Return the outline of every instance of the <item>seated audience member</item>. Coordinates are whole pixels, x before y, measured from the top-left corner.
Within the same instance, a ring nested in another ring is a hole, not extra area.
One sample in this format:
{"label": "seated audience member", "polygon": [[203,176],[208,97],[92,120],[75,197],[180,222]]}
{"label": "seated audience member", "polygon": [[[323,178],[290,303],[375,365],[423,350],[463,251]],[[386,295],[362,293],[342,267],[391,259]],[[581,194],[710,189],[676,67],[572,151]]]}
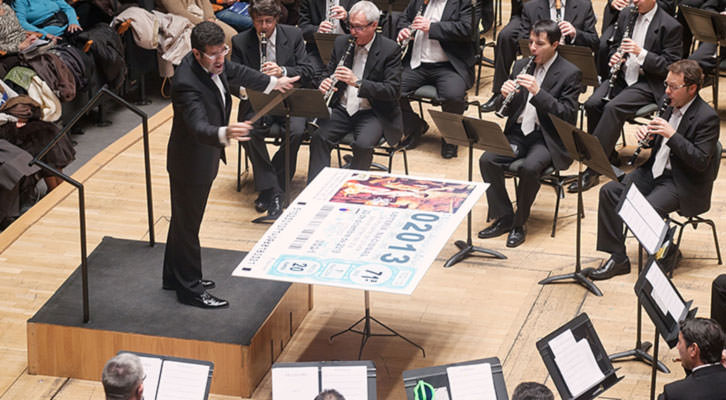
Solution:
{"label": "seated audience member", "polygon": [[102,382],[107,400],[143,400],[143,397],[145,373],[139,357],[130,353],[122,353],[110,359],[104,367],[102,374]]}
{"label": "seated audience member", "polygon": [[[401,65],[400,47],[393,41],[376,33],[380,12],[371,1],[360,1],[351,8],[349,15],[349,24],[352,35],[343,35],[337,38],[327,70],[327,77],[319,84],[319,90],[325,94],[331,86],[333,81],[330,76],[334,76],[338,81],[330,104],[332,109],[330,119],[320,120],[320,128],[313,133],[311,142],[308,181],[312,181],[323,168],[330,165],[330,150],[347,134],[352,133],[354,140],[352,144],[353,152],[351,169],[368,170],[372,162],[373,150],[383,135],[389,144],[397,145],[401,137],[402,127],[401,111],[398,102],[400,91]],[[350,46],[354,47],[344,62],[344,66],[338,66]],[[349,45],[351,39],[353,44]]]}
{"label": "seated audience member", "polygon": [[548,387],[542,384],[535,382],[521,382],[515,389],[512,396],[512,400],[554,400],[554,395]]}
{"label": "seated audience member", "polygon": [[246,15],[241,12],[245,4],[249,5],[249,3],[236,0],[210,0],[212,3],[216,18],[236,29],[238,32],[242,32],[252,27],[252,17],[248,14]]}
{"label": "seated audience member", "polygon": [[663,393],[659,395],[658,400],[723,400],[726,395],[726,369],[721,363],[726,338],[723,331],[714,320],[703,318],[692,318],[680,322],[680,330],[678,338],[677,348],[682,365],[686,373],[686,378],[664,385]]}
{"label": "seated audience member", "polygon": [[19,21],[12,7],[0,0],[0,51],[6,53],[17,53],[26,49],[37,39],[37,35],[32,34],[24,30]]}
{"label": "seated audience member", "polygon": [[[504,132],[515,152],[515,157],[503,156],[486,151],[479,160],[483,180],[491,185],[486,193],[489,207],[489,216],[496,220],[489,226],[478,233],[479,238],[492,238],[508,233],[506,247],[517,247],[525,241],[525,225],[540,185],[540,176],[547,167],[553,166],[559,170],[567,169],[572,161],[557,133],[549,116],[550,112],[571,123],[575,122],[577,110],[577,100],[581,86],[581,71],[575,66],[557,53],[562,31],[553,20],[540,20],[533,25],[529,38],[529,47],[534,59],[531,67],[535,70],[523,71],[529,59],[522,59],[516,62],[509,80],[502,85],[502,96],[506,97],[516,89],[516,84],[521,85],[505,112],[507,119]],[[506,189],[504,171],[510,163],[518,159],[525,159],[518,173],[519,181],[517,188],[517,209],[515,213]]]}
{"label": "seated audience member", "polygon": [[315,400],[345,400],[344,396],[334,389],[327,389],[317,395],[314,399]]}
{"label": "seated audience member", "polygon": [[[310,83],[313,73],[313,67],[305,51],[305,45],[300,30],[296,27],[277,23],[281,6],[276,0],[257,0],[249,7],[255,28],[234,36],[231,60],[242,64],[271,76],[300,76],[302,81]],[[285,140],[285,117],[264,116],[250,133],[251,140],[243,143],[252,163],[255,183],[255,190],[259,192],[259,197],[254,201],[255,209],[259,212],[267,211],[269,216],[276,217],[282,213],[282,201],[286,180],[284,173],[285,157],[285,145],[283,141],[274,157],[270,159],[264,139],[270,132],[270,126],[275,123],[279,128],[278,134]],[[298,150],[302,141],[306,123],[306,117],[290,117],[290,163],[289,177],[295,176]],[[248,101],[242,100],[239,107],[238,121],[248,120],[254,115],[254,111]],[[265,35],[265,54],[261,54],[262,50],[261,34]],[[267,61],[261,65],[263,56]]]}
{"label": "seated audience member", "polygon": [[722,274],[716,277],[712,283],[711,300],[711,318],[721,325],[722,330],[726,331],[726,274]]}
{"label": "seated audience member", "polygon": [[74,9],[64,0],[12,0],[8,2],[13,8],[21,25],[26,31],[37,32],[42,34],[41,38],[54,39],[64,35],[66,31],[69,33],[74,33],[82,30]]}
{"label": "seated audience member", "polygon": [[[703,82],[703,74],[697,63],[691,60],[679,60],[668,67],[669,71],[665,81],[665,91],[671,103],[663,116],[655,118],[646,126],[641,126],[637,133],[639,141],[649,135],[654,140],[649,159],[644,164],[625,176],[623,182],[611,181],[601,188],[599,197],[597,249],[609,253],[610,257],[603,266],[591,273],[590,277],[595,280],[609,279],[613,276],[630,273],[630,265],[624,241],[623,222],[616,209],[625,192],[625,186],[632,182],[661,216],[665,217],[671,212],[678,210],[688,215],[697,215],[709,209],[714,178],[712,164],[721,160],[715,153],[719,134],[719,119],[714,109],[697,94]],[[675,261],[665,260],[661,264],[667,271],[675,267]]]}
{"label": "seated audience member", "polygon": [[348,11],[357,0],[301,0],[300,9],[299,28],[303,31],[303,36],[306,42],[306,50],[315,68],[316,77],[322,79],[326,66],[323,62],[315,41],[314,32],[342,34],[350,33],[347,23]]}
{"label": "seated audience member", "polygon": [[212,21],[223,29],[225,36],[225,44],[231,48],[231,38],[237,34],[237,30],[224,22],[216,18],[212,5],[209,0],[155,0],[156,6],[160,11],[182,16],[186,18],[195,25],[203,21]]}

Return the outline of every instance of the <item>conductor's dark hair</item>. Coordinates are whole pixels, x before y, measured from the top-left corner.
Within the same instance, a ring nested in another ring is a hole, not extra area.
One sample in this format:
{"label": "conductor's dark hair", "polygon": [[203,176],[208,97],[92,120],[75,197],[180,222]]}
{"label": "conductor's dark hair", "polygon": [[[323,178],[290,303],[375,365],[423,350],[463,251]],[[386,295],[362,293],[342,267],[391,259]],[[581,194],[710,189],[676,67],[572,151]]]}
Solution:
{"label": "conductor's dark hair", "polygon": [[671,64],[668,68],[669,71],[675,73],[683,74],[685,84],[689,86],[691,85],[696,84],[699,91],[702,86],[704,77],[703,72],[699,64],[695,60],[682,59]]}
{"label": "conductor's dark hair", "polygon": [[515,389],[512,396],[512,400],[554,400],[554,395],[550,389],[544,385],[536,382],[521,382]]}
{"label": "conductor's dark hair", "polygon": [[543,19],[535,22],[530,31],[539,36],[540,33],[546,33],[549,43],[552,44],[560,41],[561,36],[561,32],[557,23],[552,20],[548,19]]}
{"label": "conductor's dark hair", "polygon": [[695,342],[700,350],[700,360],[705,364],[709,364],[719,362],[725,345],[726,339],[723,332],[718,323],[711,319],[705,318],[693,318],[680,321],[680,331],[687,346],[691,346]]}
{"label": "conductor's dark hair", "polygon": [[344,396],[334,389],[327,389],[315,396],[314,400],[345,400]]}
{"label": "conductor's dark hair", "polygon": [[201,52],[205,51],[207,46],[214,46],[223,44],[225,39],[224,32],[221,27],[210,21],[203,21],[195,26],[192,30],[191,35],[191,47]]}
{"label": "conductor's dark hair", "polygon": [[279,17],[281,13],[281,6],[278,0],[254,0],[251,4],[249,10],[250,14],[253,18],[257,16],[270,16]]}

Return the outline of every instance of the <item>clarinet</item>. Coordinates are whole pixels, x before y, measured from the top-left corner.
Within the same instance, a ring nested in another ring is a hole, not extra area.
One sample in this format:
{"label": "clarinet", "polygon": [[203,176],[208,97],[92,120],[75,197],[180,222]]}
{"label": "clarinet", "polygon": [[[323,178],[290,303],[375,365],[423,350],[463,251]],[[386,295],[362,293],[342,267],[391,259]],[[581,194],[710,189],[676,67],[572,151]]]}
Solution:
{"label": "clarinet", "polygon": [[267,62],[267,42],[266,33],[261,31],[260,36],[260,47],[261,51],[260,64],[260,70],[262,70],[262,66]]}
{"label": "clarinet", "polygon": [[620,71],[628,57],[629,53],[625,53],[622,48],[622,42],[626,39],[630,39],[632,35],[631,29],[638,15],[637,7],[632,7],[630,10],[630,14],[628,17],[628,21],[620,44],[615,54],[620,54],[620,60],[610,67],[610,75],[608,85],[608,90],[605,96],[602,100],[607,102],[607,101],[611,100],[612,90],[613,90]]}
{"label": "clarinet", "polygon": [[[607,39],[607,43],[610,45],[614,42],[616,34],[619,28],[619,18],[615,18],[615,22],[613,25],[613,30],[611,36]],[[628,7],[632,7],[633,6],[633,2],[634,1],[630,0],[627,5],[626,8]]]}
{"label": "clarinet", "polygon": [[[410,46],[409,45],[413,39],[417,30],[410,27],[414,24],[410,24],[408,28],[410,33],[409,37],[398,42],[398,43],[401,48],[401,59],[403,59],[407,53]],[[425,9],[429,2],[429,0],[423,0],[423,2],[417,11],[414,17],[414,21],[418,17],[422,16],[425,10]]]}
{"label": "clarinet", "polygon": [[[631,166],[634,164],[643,148],[650,147],[652,140],[652,135],[648,134],[643,139],[638,142],[638,146],[630,159],[626,165]],[[671,101],[670,97],[664,95],[663,101],[659,110],[658,109],[657,117],[662,118]]]}
{"label": "clarinet", "polygon": [[[335,87],[339,80],[335,76],[335,69],[329,77],[332,81],[329,89],[325,93],[323,98],[327,107],[330,107],[330,103],[335,92]],[[352,36],[348,40],[348,46],[344,54],[339,61],[336,68],[344,66],[345,62],[355,46],[355,40]],[[319,128],[318,122],[318,117],[309,122],[309,124],[315,128]]]}
{"label": "clarinet", "polygon": [[[515,89],[507,95],[502,104],[499,110],[495,112],[496,117],[503,118],[507,114],[509,106],[512,101],[514,97],[521,88],[521,84],[515,83]],[[525,74],[531,74],[533,71],[535,66],[534,61],[535,56],[530,56],[527,63],[518,75]]]}
{"label": "clarinet", "polygon": [[555,21],[559,26],[559,24],[562,20],[562,13],[561,9],[562,3],[561,5],[561,0],[555,0]]}

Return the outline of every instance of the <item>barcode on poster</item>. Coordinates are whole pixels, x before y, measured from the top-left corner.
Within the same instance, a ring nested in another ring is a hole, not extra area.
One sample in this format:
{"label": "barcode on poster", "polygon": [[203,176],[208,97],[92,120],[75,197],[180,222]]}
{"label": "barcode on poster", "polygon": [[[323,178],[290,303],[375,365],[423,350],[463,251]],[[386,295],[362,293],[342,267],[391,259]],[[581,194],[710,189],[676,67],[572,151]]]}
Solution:
{"label": "barcode on poster", "polygon": [[294,249],[298,250],[302,248],[304,244],[308,241],[317,228],[321,225],[323,221],[330,213],[334,209],[334,205],[325,205],[319,210],[311,220],[306,228],[301,231],[297,236],[290,246],[290,249]]}

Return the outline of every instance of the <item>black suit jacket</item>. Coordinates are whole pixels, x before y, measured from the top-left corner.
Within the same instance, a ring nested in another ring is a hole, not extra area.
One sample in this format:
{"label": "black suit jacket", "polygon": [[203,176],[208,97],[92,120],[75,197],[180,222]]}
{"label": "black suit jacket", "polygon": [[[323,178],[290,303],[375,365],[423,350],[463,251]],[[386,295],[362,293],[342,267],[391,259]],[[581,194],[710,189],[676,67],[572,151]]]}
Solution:
{"label": "black suit jacket", "polygon": [[[566,0],[564,12],[564,20],[570,22],[576,30],[575,40],[574,43],[570,43],[568,38],[567,44],[571,44],[589,47],[596,51],[600,42],[595,28],[596,18],[590,1],[580,0]],[[524,6],[522,14],[521,25],[520,38],[528,38],[532,25],[538,21],[551,19],[549,0],[529,0]]]}
{"label": "black suit jacket", "polygon": [[[402,115],[399,103],[402,66],[399,46],[395,42],[380,34],[376,34],[368,54],[358,94],[369,101],[374,112],[383,125],[384,136],[389,144],[394,145],[398,143],[402,135]],[[348,45],[350,35],[341,35],[336,39],[325,77],[329,76],[334,72]],[[338,90],[334,93],[331,105],[337,103],[347,87],[347,83],[339,82],[337,86]],[[355,51],[353,50],[343,65],[352,68]]]}
{"label": "black suit jacket", "polygon": [[167,149],[167,171],[172,179],[181,180],[189,184],[209,183],[216,177],[220,158],[224,161],[224,147],[219,141],[218,128],[228,125],[232,102],[230,94],[239,95],[239,86],[243,85],[252,89],[262,91],[268,86],[270,78],[262,73],[232,62],[226,62],[224,72],[219,76],[225,89],[224,104],[218,88],[191,52],[185,56],[175,72],[172,82],[171,96],[174,114],[170,137]]}
{"label": "black suit jacket", "polygon": [[[668,66],[681,58],[682,46],[682,27],[678,21],[671,16],[659,6],[648,28],[645,38],[643,47],[648,53],[641,68],[643,72],[640,79],[646,79],[655,98],[662,98],[665,91],[663,84],[668,72]],[[620,14],[618,24],[618,31],[615,36],[616,39],[610,47],[608,59],[617,51],[625,31],[630,11],[627,7]],[[625,76],[622,70],[621,77]]]}
{"label": "black suit jacket", "polygon": [[[559,55],[548,70],[543,80],[537,95],[532,97],[530,101],[535,106],[546,146],[549,151],[553,161],[553,165],[559,170],[567,169],[572,161],[565,148],[548,114],[551,113],[568,122],[575,124],[578,106],[578,98],[581,87],[581,71],[573,64]],[[519,116],[524,110],[529,92],[523,88],[514,97],[509,108],[510,112],[505,127],[505,134],[509,135]],[[515,64],[510,79],[514,79],[526,65],[527,59],[520,59]]]}
{"label": "black suit jacket", "polygon": [[726,399],[726,368],[720,365],[715,365],[699,369],[692,373],[682,380],[665,385],[663,393],[659,395],[658,400],[721,400]]}
{"label": "black suit jacket", "polygon": [[[604,32],[606,28],[610,27],[618,19],[620,12],[610,6],[612,0],[607,0],[603,14],[603,21],[601,31]],[[664,9],[668,15],[674,16],[676,9],[676,0],[656,0],[659,7]],[[716,0],[708,0],[711,1],[718,1]]]}
{"label": "black suit jacket", "polygon": [[[474,70],[475,58],[478,51],[472,32],[472,6],[470,0],[447,0],[440,21],[430,25],[429,35],[430,39],[438,40],[445,53],[455,70],[464,80],[469,88],[474,85]],[[412,0],[402,14],[397,23],[397,32],[411,24],[424,0]],[[403,63],[409,63],[412,51],[408,51]]]}
{"label": "black suit jacket", "polygon": [[[709,210],[714,177],[713,172],[713,162],[720,162],[720,157],[714,158],[719,134],[720,124],[718,116],[711,106],[701,99],[700,95],[696,97],[683,116],[676,132],[669,140],[666,145],[670,147],[670,158],[672,175],[675,183],[680,203],[680,211],[685,215],[694,216]],[[654,162],[655,156],[663,141],[663,137],[658,135],[655,140],[650,159],[642,167],[650,170]],[[665,114],[670,115],[671,110],[667,110]]]}
{"label": "black suit jacket", "polygon": [[[314,33],[317,32],[320,23],[326,19],[327,12],[326,5],[326,0],[300,0],[300,14],[298,23],[298,27],[302,30],[303,37],[307,44],[306,49],[311,54],[318,54],[318,50],[315,42]],[[359,0],[340,0],[339,4],[348,11]],[[345,33],[349,33],[348,25],[347,20],[340,20],[341,27]]]}

